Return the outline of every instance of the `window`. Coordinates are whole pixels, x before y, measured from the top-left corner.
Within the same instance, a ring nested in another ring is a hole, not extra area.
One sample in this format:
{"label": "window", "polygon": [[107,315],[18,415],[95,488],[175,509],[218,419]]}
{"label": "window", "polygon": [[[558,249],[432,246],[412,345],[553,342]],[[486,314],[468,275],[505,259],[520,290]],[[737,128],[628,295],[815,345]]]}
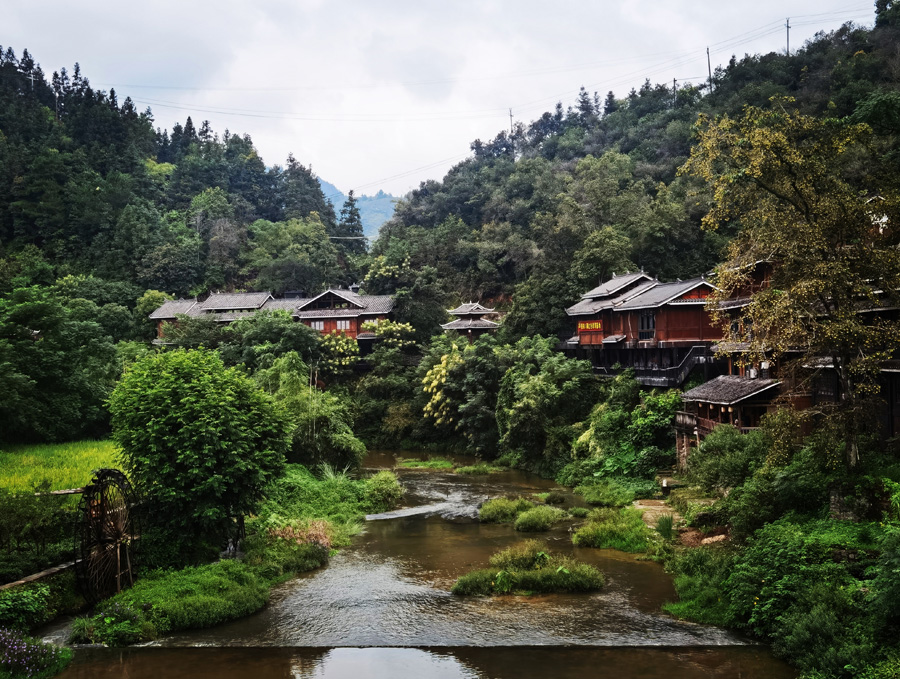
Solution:
{"label": "window", "polygon": [[350,320],[337,320],[337,330],[341,331],[345,331],[350,330],[351,323]]}
{"label": "window", "polygon": [[312,321],[311,323],[311,327],[316,330],[320,331],[324,331],[324,321]]}
{"label": "window", "polygon": [[655,336],[655,311],[643,311],[640,316],[639,325],[639,340],[652,340]]}

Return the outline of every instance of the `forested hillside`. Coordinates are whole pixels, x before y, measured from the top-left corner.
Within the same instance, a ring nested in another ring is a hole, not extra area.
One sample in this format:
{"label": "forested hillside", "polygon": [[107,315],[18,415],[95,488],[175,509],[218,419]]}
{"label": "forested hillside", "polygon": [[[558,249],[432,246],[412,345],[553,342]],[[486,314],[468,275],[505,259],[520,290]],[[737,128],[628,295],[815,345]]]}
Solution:
{"label": "forested hillside", "polygon": [[327,284],[347,283],[357,276],[351,248],[336,247],[327,236],[362,234],[358,215],[342,220],[324,196],[315,175],[289,153],[285,164],[267,166],[258,154],[249,135],[214,132],[206,122],[196,126],[190,117],[165,132],[155,128],[151,111],[138,112],[129,97],[120,102],[116,92],[94,90],[77,65],[69,73],[64,68],[48,79],[26,49],[18,59],[12,47],[0,52],[0,246],[4,257],[0,285],[6,291],[16,282],[27,282],[35,259],[42,259],[48,268],[45,276],[29,282],[47,283],[60,274],[83,274],[121,283],[131,291],[116,301],[130,306],[145,288],[157,289],[179,295],[211,288],[256,287],[315,290]]}
{"label": "forested hillside", "polygon": [[583,92],[568,109],[561,105],[529,124],[519,124],[512,135],[504,131],[491,140],[472,143],[473,156],[454,167],[442,181],[427,181],[398,204],[395,216],[383,229],[373,251],[391,265],[408,259],[411,267],[434,266],[453,294],[466,299],[494,298],[511,310],[504,327],[512,337],[563,330],[566,308],[601,278],[624,270],[641,268],[665,281],[694,276],[710,270],[721,259],[723,246],[735,234],[738,224],[713,232],[699,228],[711,199],[704,184],[677,173],[690,154],[698,115],[738,117],[745,106],[771,107],[772,97],[785,96],[796,99],[795,107],[805,114],[870,123],[875,134],[873,142],[900,164],[896,143],[900,127],[900,7],[881,1],[872,29],[848,24],[831,33],[820,33],[792,56],[774,53],[736,58],[714,72],[711,84],[679,86],[647,83],[626,95]]}

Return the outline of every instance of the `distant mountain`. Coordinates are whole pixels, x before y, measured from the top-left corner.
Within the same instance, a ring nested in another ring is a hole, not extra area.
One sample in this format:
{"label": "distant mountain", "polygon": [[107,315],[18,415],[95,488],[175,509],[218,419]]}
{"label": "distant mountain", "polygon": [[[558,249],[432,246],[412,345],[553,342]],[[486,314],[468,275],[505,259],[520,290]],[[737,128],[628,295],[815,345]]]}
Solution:
{"label": "distant mountain", "polygon": [[[373,196],[362,195],[356,197],[363,225],[365,235],[372,241],[377,237],[380,226],[393,216],[395,196],[380,191]],[[318,177],[320,185],[325,196],[334,205],[335,213],[339,215],[341,208],[348,197],[332,184]]]}

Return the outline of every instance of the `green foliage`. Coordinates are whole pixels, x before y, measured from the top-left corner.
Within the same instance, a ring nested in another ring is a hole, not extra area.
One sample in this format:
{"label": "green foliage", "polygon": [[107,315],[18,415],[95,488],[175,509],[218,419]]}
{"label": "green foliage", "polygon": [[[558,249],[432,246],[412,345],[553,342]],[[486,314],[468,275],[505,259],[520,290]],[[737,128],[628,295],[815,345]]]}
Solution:
{"label": "green foliage", "polygon": [[341,332],[321,335],[319,349],[321,357],[319,363],[324,374],[338,380],[347,376],[357,361],[359,354],[359,346],[356,340]]}
{"label": "green foliage", "polygon": [[287,311],[276,310],[259,312],[237,320],[226,326],[220,350],[224,362],[228,365],[242,365],[252,371],[269,364],[272,360],[293,352],[302,358],[313,359],[319,355],[320,349],[319,333],[306,325],[295,321]]}
{"label": "green foliage", "polygon": [[733,488],[742,484],[762,465],[768,453],[770,442],[764,434],[758,430],[745,435],[733,426],[727,424],[718,426],[704,439],[699,449],[693,452],[689,461],[691,478],[703,487],[706,492]]}
{"label": "green foliage", "polygon": [[603,587],[604,581],[603,575],[594,567],[552,554],[544,543],[536,540],[530,540],[512,546],[493,555],[490,560],[491,568],[473,571],[459,578],[451,590],[454,595],[484,595],[517,593],[584,592],[595,591]]}
{"label": "green foliage", "polygon": [[672,425],[675,411],[682,406],[678,390],[642,393],[632,371],[624,371],[604,386],[600,401],[593,407],[584,429],[572,446],[572,460],[558,473],[557,480],[566,485],[590,484],[593,477],[628,476],[648,476],[661,467],[671,466],[673,459]]}
{"label": "green foliage", "polygon": [[568,359],[553,350],[554,341],[548,338],[534,337],[521,339],[515,346],[508,349],[514,357],[512,367],[508,369],[502,379],[497,402],[497,419],[500,435],[500,448],[505,458],[525,467],[554,470],[559,464],[560,452],[553,448],[554,433],[561,434],[563,451],[572,443],[568,426],[579,420],[592,400],[596,386],[589,362]]}
{"label": "green foliage", "polygon": [[78,633],[86,635],[92,641],[118,646],[176,631],[206,627],[247,615],[261,608],[268,599],[268,588],[249,566],[240,562],[226,560],[198,567],[190,567],[177,571],[153,571],[146,574],[131,588],[120,593],[105,602],[97,614],[92,617],[90,626],[79,625]]}
{"label": "green foliage", "polygon": [[636,497],[634,491],[625,486],[610,479],[601,479],[590,485],[577,486],[573,491],[582,495],[588,504],[609,507],[623,507],[632,503]]}
{"label": "green foliage", "polygon": [[568,509],[569,515],[576,518],[583,518],[587,517],[590,511],[587,507],[572,507]]}
{"label": "green foliage", "polygon": [[6,590],[0,592],[0,626],[21,631],[28,631],[53,618],[55,613],[50,604],[50,587],[45,584],[35,584]]}
{"label": "green foliage", "polygon": [[666,564],[667,570],[673,573],[675,587],[680,601],[664,604],[663,609],[673,615],[700,623],[727,626],[732,625],[733,621],[729,609],[728,591],[724,584],[730,574],[734,558],[734,552],[721,546],[714,545],[678,550]]}
{"label": "green foliage", "polygon": [[366,501],[369,508],[374,512],[385,511],[398,505],[403,495],[403,488],[396,477],[391,471],[382,470],[366,480]]}
{"label": "green foliage", "polygon": [[431,458],[424,460],[413,458],[398,458],[397,462],[398,466],[406,468],[442,470],[452,470],[455,464],[449,460],[441,458]]}
{"label": "green foliage", "polygon": [[615,549],[628,552],[644,552],[648,550],[653,533],[642,520],[640,511],[629,507],[620,509],[597,509],[588,514],[588,522],[575,532],[572,539],[575,546],[582,546]]}
{"label": "green foliage", "polygon": [[31,439],[48,441],[98,435],[104,431],[109,419],[103,404],[111,389],[116,375],[114,343],[98,321],[99,309],[94,303],[83,299],[67,300],[52,289],[31,287],[18,289],[0,297],[0,379],[4,386],[4,397],[0,402],[0,418],[3,422],[0,439],[10,441]]}
{"label": "green foliage", "polygon": [[540,532],[549,530],[555,522],[559,521],[567,517],[567,513],[559,508],[543,505],[539,505],[521,513],[516,517],[514,525],[515,530],[523,532]]}
{"label": "green foliage", "polygon": [[484,475],[503,472],[504,468],[493,465],[486,462],[480,462],[474,465],[469,465],[458,467],[454,470],[456,474],[469,475]]}
{"label": "green foliage", "polygon": [[664,540],[671,541],[675,535],[673,527],[674,518],[672,514],[666,514],[658,517],[656,523],[656,530]]}
{"label": "green foliage", "polygon": [[308,368],[297,353],[289,352],[277,359],[266,361],[270,365],[257,371],[255,376],[256,382],[272,395],[275,401],[287,415],[291,445],[286,458],[291,462],[314,467],[325,464],[340,468],[348,467],[357,468],[365,454],[365,446],[354,434],[351,428],[352,420],[349,404],[338,395],[322,391],[310,384]]}
{"label": "green foliage", "polygon": [[123,464],[153,510],[147,517],[170,530],[174,541],[180,540],[186,545],[207,540],[216,544],[233,531],[233,520],[254,511],[264,496],[264,487],[282,471],[288,442],[283,415],[269,397],[254,386],[251,380],[233,369],[225,368],[217,354],[211,352],[179,350],[146,357],[127,370],[110,400],[115,442],[121,447]]}
{"label": "green foliage", "polygon": [[479,520],[486,523],[503,523],[515,521],[518,515],[530,509],[534,506],[531,502],[523,498],[496,498],[485,501],[479,510]]}

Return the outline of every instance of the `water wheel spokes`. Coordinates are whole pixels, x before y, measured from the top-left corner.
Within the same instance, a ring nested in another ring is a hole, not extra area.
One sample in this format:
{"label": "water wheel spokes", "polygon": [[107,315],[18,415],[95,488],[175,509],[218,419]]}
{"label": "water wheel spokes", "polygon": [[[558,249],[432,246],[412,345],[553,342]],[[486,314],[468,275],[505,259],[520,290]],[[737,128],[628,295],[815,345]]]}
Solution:
{"label": "water wheel spokes", "polygon": [[133,584],[135,577],[135,545],[138,535],[136,527],[134,494],[127,479],[119,470],[102,469],[97,471],[92,484],[85,488],[79,510],[79,529],[76,536],[76,550],[80,559],[76,568],[82,592],[89,601],[96,601],[112,595]]}

